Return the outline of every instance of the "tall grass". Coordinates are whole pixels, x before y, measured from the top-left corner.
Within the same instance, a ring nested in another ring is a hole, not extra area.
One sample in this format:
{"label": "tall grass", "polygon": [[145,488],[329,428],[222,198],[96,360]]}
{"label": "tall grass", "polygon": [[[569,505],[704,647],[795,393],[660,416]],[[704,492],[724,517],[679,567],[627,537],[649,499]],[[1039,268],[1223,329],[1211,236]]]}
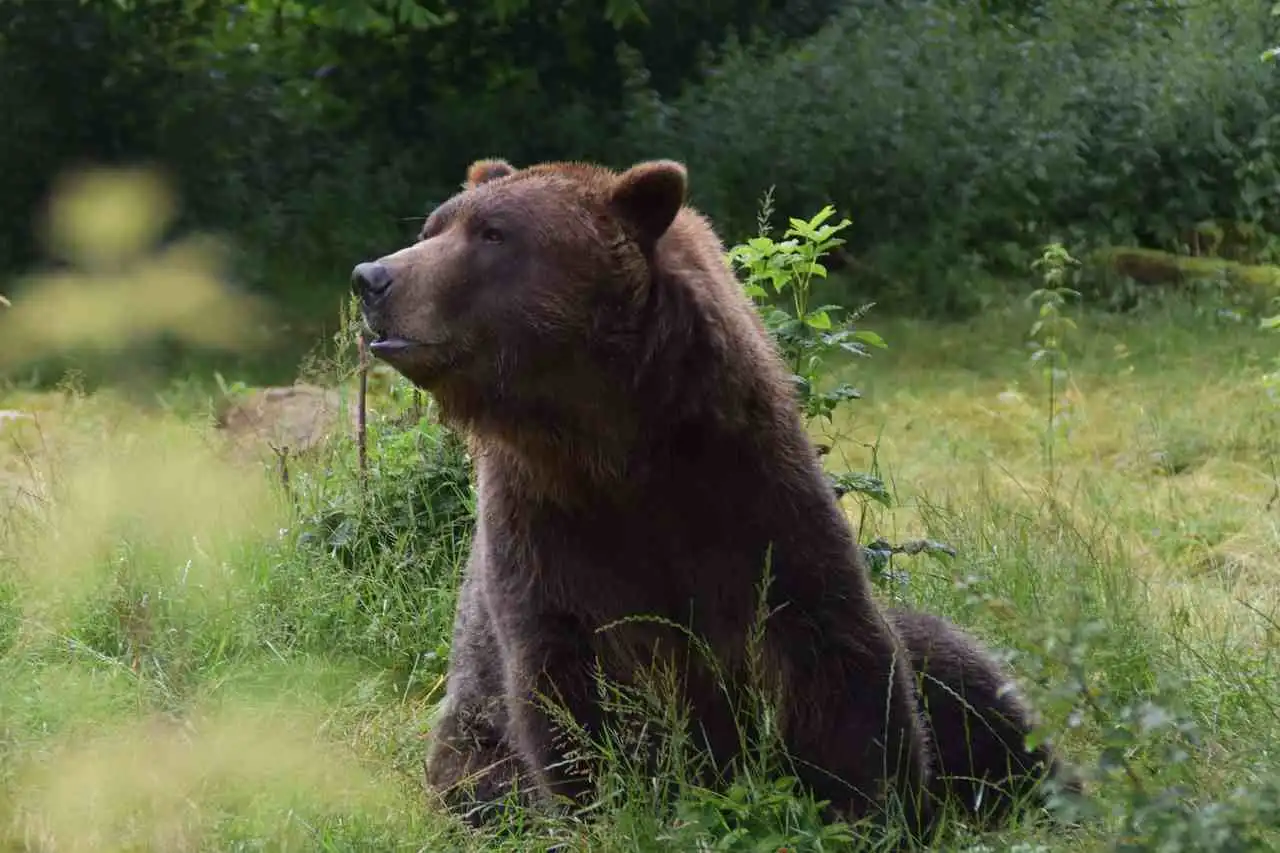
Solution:
{"label": "tall grass", "polygon": [[[112,391],[2,392],[0,407],[25,413],[0,427],[0,846],[14,850],[837,850],[847,845],[773,766],[744,774],[726,793],[700,789],[676,742],[663,780],[644,776],[623,740],[601,744],[608,759],[594,812],[578,820],[517,811],[504,826],[467,832],[421,789],[424,738],[442,690],[456,587],[473,511],[465,450],[429,416],[417,417],[402,380],[372,382],[367,479],[360,478],[352,439],[343,427],[310,453],[290,460],[287,486],[277,467],[233,452],[210,426],[209,401],[190,383],[174,384],[147,407]],[[1179,302],[1144,307],[1125,317],[1080,311],[1068,383],[1056,390],[1070,425],[1056,444],[1052,491],[1043,453],[1046,412],[1040,377],[1027,360],[1031,309],[1013,300],[965,323],[929,323],[877,313],[876,329],[890,346],[856,368],[863,400],[812,427],[849,469],[878,467],[893,501],[846,500],[864,541],[918,537],[950,543],[957,558],[893,557],[903,581],[894,594],[962,623],[1005,652],[1044,714],[1044,730],[1089,777],[1090,798],[1063,814],[1067,828],[1029,820],[980,838],[958,823],[943,832],[942,850],[1262,850],[1280,847],[1275,810],[1280,736],[1275,517],[1277,412],[1261,384],[1273,341],[1206,306]],[[346,327],[307,377],[351,392],[354,357]],[[682,722],[650,697],[614,695],[638,720],[679,732]]]}

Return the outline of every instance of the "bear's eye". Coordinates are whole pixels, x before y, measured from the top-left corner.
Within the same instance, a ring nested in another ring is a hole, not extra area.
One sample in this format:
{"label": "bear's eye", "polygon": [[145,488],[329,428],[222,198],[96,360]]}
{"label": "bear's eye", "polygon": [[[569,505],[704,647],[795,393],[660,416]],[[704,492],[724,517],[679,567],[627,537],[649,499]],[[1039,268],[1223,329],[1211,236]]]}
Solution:
{"label": "bear's eye", "polygon": [[486,242],[491,243],[501,243],[505,240],[503,232],[496,228],[490,226],[483,229],[481,233],[481,239]]}

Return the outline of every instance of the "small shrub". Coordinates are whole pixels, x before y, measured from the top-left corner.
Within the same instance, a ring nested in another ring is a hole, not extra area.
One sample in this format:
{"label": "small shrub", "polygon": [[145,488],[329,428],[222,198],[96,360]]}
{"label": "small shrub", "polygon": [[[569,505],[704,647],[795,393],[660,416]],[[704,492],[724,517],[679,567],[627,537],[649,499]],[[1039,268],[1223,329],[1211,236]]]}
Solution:
{"label": "small shrub", "polygon": [[808,221],[792,218],[781,242],[776,242],[768,236],[769,196],[762,206],[759,235],[729,249],[729,261],[746,271],[745,291],[760,303],[778,296],[791,296],[792,314],[778,308],[764,310],[765,326],[778,343],[798,389],[802,416],[808,421],[823,419],[829,422],[835,409],[843,402],[861,397],[859,390],[844,382],[826,391],[819,390],[819,380],[825,378],[823,356],[838,352],[860,357],[868,356],[867,346],[886,347],[880,336],[870,330],[856,330],[851,326],[871,308],[870,304],[841,321],[837,315],[845,309],[837,305],[810,306],[812,279],[827,277],[827,271],[820,259],[845,241],[835,236],[851,224],[848,218],[835,225],[825,224],[836,212],[828,205]]}
{"label": "small shrub", "polygon": [[[728,249],[728,263],[745,273],[743,286],[761,312],[767,330],[773,336],[796,384],[801,416],[809,423],[831,421],[837,408],[861,397],[859,389],[844,381],[832,385],[832,365],[848,366],[847,358],[869,358],[869,347],[886,348],[886,343],[877,333],[853,326],[873,307],[870,303],[855,311],[835,304],[811,306],[814,279],[827,278],[827,268],[821,261],[845,242],[837,235],[852,225],[848,219],[828,225],[835,212],[829,204],[808,220],[791,218],[780,242],[769,236],[772,210],[772,189],[763,196],[757,222],[757,235]],[[891,572],[892,555],[899,553],[955,554],[951,546],[926,540],[895,546],[879,538],[864,550],[874,578],[905,583],[907,576]],[[852,494],[888,507],[892,505],[892,494],[874,469],[870,472],[847,471],[829,475],[837,495]],[[789,300],[791,312],[782,308]]]}
{"label": "small shrub", "polygon": [[[280,551],[276,600],[287,636],[306,647],[356,654],[422,679],[437,678],[444,672],[459,576],[475,522],[471,461],[460,438],[421,409],[407,380],[395,375],[382,412],[367,423],[367,471],[361,475],[355,441],[339,441],[320,461],[300,466],[289,475],[296,516]],[[347,304],[332,356],[314,369],[338,378],[352,375],[356,317]],[[300,588],[314,597],[298,597]]]}
{"label": "small shrub", "polygon": [[1040,367],[1047,389],[1047,422],[1045,440],[1046,465],[1051,491],[1056,483],[1056,471],[1054,455],[1057,434],[1061,426],[1059,414],[1063,404],[1059,395],[1063,384],[1069,379],[1067,354],[1065,350],[1066,336],[1077,329],[1074,320],[1063,313],[1067,298],[1080,296],[1078,292],[1065,285],[1071,267],[1079,264],[1062,245],[1055,243],[1046,247],[1042,255],[1032,266],[1042,272],[1044,286],[1033,291],[1028,298],[1029,303],[1038,306],[1037,319],[1032,325],[1029,335],[1036,345],[1030,357],[1033,364]]}

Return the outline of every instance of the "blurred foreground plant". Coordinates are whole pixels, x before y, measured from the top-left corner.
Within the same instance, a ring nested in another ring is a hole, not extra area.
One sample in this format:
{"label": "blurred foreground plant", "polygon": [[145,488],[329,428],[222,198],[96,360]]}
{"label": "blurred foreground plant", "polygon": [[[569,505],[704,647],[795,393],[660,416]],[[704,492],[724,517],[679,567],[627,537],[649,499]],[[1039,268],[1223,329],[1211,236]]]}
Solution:
{"label": "blurred foreground plant", "polygon": [[0,370],[81,348],[100,351],[121,350],[164,334],[196,346],[234,350],[251,345],[263,308],[254,298],[233,292],[224,279],[225,252],[219,242],[204,236],[190,236],[161,245],[162,237],[176,215],[177,202],[166,183],[151,171],[123,170],[89,170],[67,176],[55,187],[43,220],[45,242],[52,258],[67,267],[28,275],[19,285],[0,324]]}

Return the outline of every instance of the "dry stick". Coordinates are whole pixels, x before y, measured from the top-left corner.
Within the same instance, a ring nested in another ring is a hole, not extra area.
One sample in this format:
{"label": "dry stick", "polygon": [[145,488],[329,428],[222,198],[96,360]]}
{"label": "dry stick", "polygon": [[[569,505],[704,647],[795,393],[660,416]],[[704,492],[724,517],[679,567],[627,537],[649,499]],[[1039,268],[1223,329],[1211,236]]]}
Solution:
{"label": "dry stick", "polygon": [[288,464],[288,458],[290,450],[288,445],[280,446],[271,443],[270,446],[277,458],[278,466],[278,472],[283,490],[286,496],[291,498],[289,473]]}
{"label": "dry stick", "polygon": [[367,424],[366,408],[368,373],[368,359],[367,350],[363,334],[357,334],[357,341],[359,360],[358,374],[359,378],[357,405],[357,437],[359,469],[362,487],[366,478],[367,466],[366,430]]}
{"label": "dry stick", "polygon": [[411,410],[413,419],[415,424],[421,421],[422,415],[422,395],[420,389],[414,388],[412,391],[412,406]]}

